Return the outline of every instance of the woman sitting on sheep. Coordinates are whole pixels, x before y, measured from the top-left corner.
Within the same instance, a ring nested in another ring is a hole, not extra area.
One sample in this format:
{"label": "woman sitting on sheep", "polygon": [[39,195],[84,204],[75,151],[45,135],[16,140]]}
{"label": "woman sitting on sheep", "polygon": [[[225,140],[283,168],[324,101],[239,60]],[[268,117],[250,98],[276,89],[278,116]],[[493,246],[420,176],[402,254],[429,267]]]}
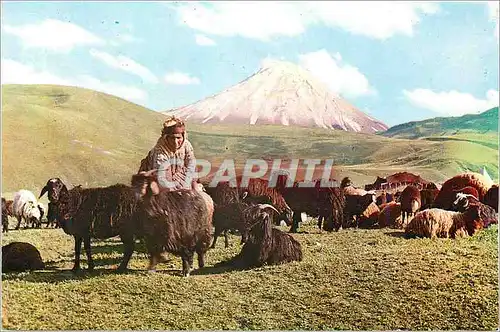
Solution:
{"label": "woman sitting on sheep", "polygon": [[187,138],[187,134],[184,122],[180,119],[173,116],[165,120],[161,134],[155,146],[151,149],[146,157],[142,160],[138,173],[142,171],[158,170],[158,181],[163,190],[172,190],[198,188],[192,182],[195,169],[195,157],[193,147]]}

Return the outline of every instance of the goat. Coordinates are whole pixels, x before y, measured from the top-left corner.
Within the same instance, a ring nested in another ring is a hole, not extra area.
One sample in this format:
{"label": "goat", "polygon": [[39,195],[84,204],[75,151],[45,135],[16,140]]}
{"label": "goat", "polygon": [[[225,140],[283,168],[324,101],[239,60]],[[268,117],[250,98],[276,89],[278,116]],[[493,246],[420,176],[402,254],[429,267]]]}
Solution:
{"label": "goat", "polygon": [[252,221],[249,231],[248,239],[239,254],[227,262],[222,263],[233,265],[237,267],[244,268],[259,267],[265,265],[273,265],[302,260],[302,251],[300,243],[290,235],[278,229],[272,227],[271,221],[270,210],[278,211],[269,204],[257,204],[246,209],[247,218]]}
{"label": "goat", "polygon": [[137,222],[134,218],[136,204],[135,191],[130,187],[122,184],[118,184],[107,187],[91,188],[84,189],[80,185],[68,190],[62,181],[56,178],[48,181],[49,186],[44,188],[40,196],[47,192],[50,200],[57,205],[57,221],[65,233],[73,236],[75,241],[75,254],[73,272],[77,272],[80,268],[80,261],[81,247],[83,242],[88,262],[88,271],[93,270],[94,266],[91,251],[91,238],[105,239],[119,235],[124,245],[124,256],[117,270],[121,271],[125,270],[134,250],[134,235],[137,235]]}
{"label": "goat", "polygon": [[13,207],[13,214],[17,219],[18,223],[15,229],[18,230],[21,224],[21,220],[24,219],[27,228],[31,224],[32,227],[39,223],[40,219],[40,211],[37,205],[37,200],[33,193],[28,190],[22,189],[14,194]]}
{"label": "goat", "polygon": [[131,182],[138,199],[137,212],[141,227],[141,233],[145,240],[150,259],[148,270],[153,272],[162,255],[165,251],[181,257],[183,266],[182,275],[188,278],[193,266],[193,255],[197,252],[199,268],[203,268],[205,263],[204,256],[210,245],[212,237],[212,214],[205,198],[196,190],[181,189],[174,191],[161,191],[156,178],[156,170],[145,172],[143,171],[132,176]]}
{"label": "goat", "polygon": [[247,196],[248,192],[244,192],[240,201],[231,203],[215,208],[213,215],[213,224],[215,228],[214,237],[211,248],[215,248],[217,237],[224,233],[225,240],[225,248],[229,247],[228,230],[234,229],[239,231],[242,236],[241,243],[245,243],[247,236],[246,230],[247,228],[247,222],[243,213],[244,210],[251,205],[260,204],[271,204],[271,198],[265,195],[252,197]]}
{"label": "goat", "polygon": [[45,266],[41,257],[40,253],[36,247],[29,243],[23,242],[13,242],[6,245],[2,246],[2,272],[9,272],[13,271],[17,272],[37,270],[43,269]]}

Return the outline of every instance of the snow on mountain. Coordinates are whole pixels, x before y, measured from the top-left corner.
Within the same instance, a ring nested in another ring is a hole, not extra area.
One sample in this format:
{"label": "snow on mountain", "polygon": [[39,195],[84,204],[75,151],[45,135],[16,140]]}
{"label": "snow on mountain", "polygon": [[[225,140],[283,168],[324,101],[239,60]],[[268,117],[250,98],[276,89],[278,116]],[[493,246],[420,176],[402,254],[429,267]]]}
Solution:
{"label": "snow on mountain", "polygon": [[173,114],[186,120],[201,123],[211,123],[220,122],[224,123],[275,124],[342,129],[348,131],[372,133],[389,129],[384,123],[376,120],[360,111],[344,99],[331,92],[328,87],[317,79],[308,71],[290,62],[266,60],[258,72],[237,84],[217,94],[192,104],[168,111],[163,113]]}

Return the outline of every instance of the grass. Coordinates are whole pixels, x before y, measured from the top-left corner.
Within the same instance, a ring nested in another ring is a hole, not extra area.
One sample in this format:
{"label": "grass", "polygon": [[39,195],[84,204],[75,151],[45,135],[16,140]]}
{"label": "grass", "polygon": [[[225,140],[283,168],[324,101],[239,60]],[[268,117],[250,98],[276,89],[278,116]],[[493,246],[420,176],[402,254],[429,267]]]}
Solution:
{"label": "grass", "polygon": [[301,226],[307,232],[293,235],[303,247],[304,261],[278,266],[269,266],[246,271],[236,271],[225,268],[214,268],[214,264],[235,255],[240,250],[239,237],[231,236],[229,248],[225,249],[222,241],[207,253],[207,266],[186,279],[180,277],[181,260],[175,256],[170,263],[160,264],[158,273],[146,273],[147,258],[141,245],[131,260],[131,272],[117,275],[111,270],[121,260],[121,243],[116,239],[92,242],[97,271],[74,276],[68,271],[72,266],[73,240],[59,229],[43,229],[12,231],[2,237],[2,245],[14,241],[27,241],[38,247],[50,270],[27,273],[2,274],[2,299],[7,312],[3,328],[28,330],[39,329],[95,329],[104,330],[125,329],[198,330],[296,329],[311,330],[339,329],[360,330],[428,329],[453,330],[492,330],[498,326],[498,231],[496,225],[469,238],[457,240],[404,239],[400,230],[385,229],[377,230],[348,229],[335,233],[319,233],[313,218]]}

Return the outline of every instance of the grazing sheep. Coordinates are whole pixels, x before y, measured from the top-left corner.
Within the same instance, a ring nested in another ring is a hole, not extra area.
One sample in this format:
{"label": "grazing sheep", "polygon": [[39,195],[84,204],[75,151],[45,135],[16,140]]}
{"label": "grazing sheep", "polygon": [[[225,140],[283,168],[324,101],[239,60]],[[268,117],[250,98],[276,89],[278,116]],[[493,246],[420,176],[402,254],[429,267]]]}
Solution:
{"label": "grazing sheep", "polygon": [[403,224],[407,223],[409,218],[410,218],[420,209],[421,205],[421,197],[419,189],[414,186],[410,185],[402,191],[400,199],[401,203],[402,219]]}
{"label": "grazing sheep", "polygon": [[393,201],[384,206],[381,211],[378,217],[378,224],[381,228],[385,227],[389,227],[402,228],[401,215],[401,204]]}
{"label": "grazing sheep", "polygon": [[246,212],[248,220],[252,220],[247,241],[238,255],[229,261],[222,263],[244,268],[259,267],[265,265],[273,265],[302,260],[302,252],[300,243],[290,235],[278,229],[272,227],[271,221],[270,210],[278,211],[275,208],[267,204],[259,204],[247,208]]}
{"label": "grazing sheep", "polygon": [[270,187],[268,180],[257,178],[251,178],[248,183],[247,187],[241,187],[242,177],[240,176],[235,177],[236,187],[232,187],[229,181],[220,182],[214,187],[207,185],[204,186],[206,191],[212,198],[216,206],[222,206],[231,203],[238,202],[245,191],[249,197],[266,195],[271,198],[272,205],[277,208],[280,213],[274,216],[275,224],[279,225],[280,220],[284,220],[288,225],[292,225],[292,209],[288,205],[281,192],[276,188]]}
{"label": "grazing sheep", "polygon": [[105,239],[119,235],[124,245],[124,256],[118,270],[125,270],[132,254],[134,249],[134,235],[138,235],[137,223],[134,217],[136,206],[136,199],[134,190],[130,187],[122,184],[117,184],[109,187],[89,188],[84,189],[80,185],[68,190],[62,181],[55,179],[50,179],[48,183],[58,185],[44,188],[40,196],[47,192],[50,200],[57,205],[57,220],[65,233],[73,236],[75,241],[75,254],[73,272],[77,272],[80,268],[80,261],[81,247],[83,241],[88,263],[88,271],[93,270],[94,266],[91,251],[91,238]]}
{"label": "grazing sheep", "polygon": [[428,209],[432,207],[436,197],[439,193],[439,189],[422,189],[424,190],[420,190],[421,201],[422,207],[421,205],[421,210],[423,210]]}
{"label": "grazing sheep", "polygon": [[371,204],[375,202],[375,194],[355,195],[345,194],[346,204],[345,204],[346,228],[352,223],[350,222],[354,220],[355,227],[359,227],[359,220],[362,214]]}
{"label": "grazing sheep", "polygon": [[248,227],[248,222],[245,218],[243,211],[251,205],[260,204],[270,204],[271,198],[265,195],[259,196],[249,197],[245,191],[241,200],[241,201],[227,204],[216,208],[213,214],[213,224],[215,228],[214,237],[211,248],[215,248],[216,243],[218,236],[224,233],[225,241],[225,248],[229,247],[228,230],[236,230],[240,232],[242,236],[241,243],[245,243],[247,236],[246,231]]}
{"label": "grazing sheep", "polygon": [[469,235],[473,235],[476,231],[482,227],[482,222],[479,215],[479,206],[473,205],[463,213],[459,212],[450,211],[434,208],[418,212],[408,224],[405,229],[405,234],[413,236],[418,236],[432,238],[450,238],[463,237]]}
{"label": "grazing sheep", "polygon": [[[319,211],[318,222],[318,226],[320,230],[322,229],[326,231],[338,231],[341,227],[345,227],[348,217],[347,215],[345,194],[341,188],[320,188],[319,193],[319,200],[318,205]],[[325,220],[322,228],[322,223],[323,219]]]}
{"label": "grazing sheep", "polygon": [[491,207],[487,205],[480,202],[477,198],[470,194],[458,193],[457,197],[452,206],[454,210],[459,212],[463,212],[467,210],[470,206],[475,205],[479,206],[479,215],[483,223],[483,227],[485,228],[492,224],[498,224],[498,219],[497,212]]}
{"label": "grazing sheep", "polygon": [[486,179],[482,174],[470,172],[457,175],[449,179],[442,185],[441,189],[436,198],[433,207],[449,210],[452,204],[456,197],[456,193],[452,191],[457,190],[468,186],[473,187],[477,190],[478,194],[478,198],[482,201],[488,190],[493,184],[490,180]]}
{"label": "grazing sheep", "polygon": [[2,272],[19,272],[37,270],[43,269],[45,266],[42,260],[40,253],[36,247],[29,243],[23,242],[13,242],[9,244],[2,246]]}
{"label": "grazing sheep", "polygon": [[498,212],[499,204],[499,189],[498,185],[495,184],[488,190],[484,197],[482,202],[487,205],[492,207],[497,212]]}
{"label": "grazing sheep", "polygon": [[21,220],[24,219],[27,228],[30,224],[32,227],[40,222],[40,211],[37,205],[37,199],[31,191],[23,189],[15,193],[13,203],[13,213],[18,221],[17,225],[15,229],[17,230],[20,228]]}
{"label": "grazing sheep", "polygon": [[138,219],[141,224],[142,232],[150,258],[148,269],[153,272],[158,262],[162,259],[161,254],[165,251],[181,257],[183,265],[182,272],[183,276],[188,277],[193,267],[193,255],[197,252],[199,269],[204,267],[204,256],[211,243],[212,237],[212,214],[205,198],[196,190],[183,189],[175,191],[161,191],[156,178],[156,170],[134,174],[131,183],[139,200],[137,206]]}

